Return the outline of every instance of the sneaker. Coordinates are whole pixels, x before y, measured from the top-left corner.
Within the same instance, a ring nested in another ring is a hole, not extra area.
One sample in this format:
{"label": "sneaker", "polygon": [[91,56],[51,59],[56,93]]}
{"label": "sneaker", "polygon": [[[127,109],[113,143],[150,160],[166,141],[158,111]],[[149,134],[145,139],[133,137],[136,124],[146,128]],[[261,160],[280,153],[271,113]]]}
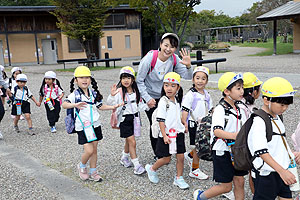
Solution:
{"label": "sneaker", "polygon": [[23,115],[21,115],[20,118],[20,120],[24,120],[25,119]]}
{"label": "sneaker", "polygon": [[89,180],[91,180],[95,182],[101,182],[103,180],[101,176],[99,175],[97,171],[95,171],[90,175]]}
{"label": "sneaker", "polygon": [[204,191],[199,190],[201,189],[196,189],[198,190],[195,190],[193,194],[194,200],[201,200],[200,196]]}
{"label": "sneaker", "polygon": [[3,136],[0,130],[0,140],[4,139],[3,138]]}
{"label": "sneaker", "polygon": [[27,134],[31,136],[35,135],[35,134],[32,128],[29,128],[27,133],[29,133]]}
{"label": "sneaker", "polygon": [[18,126],[14,126],[14,132],[15,130],[18,134],[20,131]]}
{"label": "sneaker", "polygon": [[146,172],[145,168],[140,164],[135,167],[134,168],[134,174],[139,175],[140,175]]}
{"label": "sneaker", "polygon": [[56,128],[57,127],[53,126],[51,128],[51,133],[56,133]]}
{"label": "sneaker", "polygon": [[124,167],[128,168],[134,165],[133,164],[131,161],[130,159],[129,161],[129,157],[123,157],[125,158],[121,158],[120,162]]}
{"label": "sneaker", "polygon": [[189,152],[185,152],[184,155],[185,159],[190,167],[192,167],[192,165],[193,159],[188,156]]}
{"label": "sneaker", "polygon": [[145,167],[145,171],[146,169],[148,176],[148,180],[149,178],[150,182],[157,184],[159,181],[159,179],[157,175],[157,172],[151,170],[152,165],[147,164]]}
{"label": "sneaker", "polygon": [[184,190],[189,188],[189,186],[184,180],[182,176],[178,177],[180,178],[175,177],[174,180],[173,184],[179,187],[179,188]]}
{"label": "sneaker", "polygon": [[233,191],[229,191],[231,192],[225,193],[224,192],[223,196],[230,200],[235,200],[234,194]]}
{"label": "sneaker", "polygon": [[80,164],[77,165],[79,166],[77,166],[80,179],[85,181],[85,180],[89,179],[90,176],[89,175],[87,172],[87,168],[80,168]]}
{"label": "sneaker", "polygon": [[197,169],[193,171],[191,170],[189,174],[190,177],[195,178],[202,180],[204,180],[208,179],[208,175],[207,175],[204,173],[198,168],[199,169]]}

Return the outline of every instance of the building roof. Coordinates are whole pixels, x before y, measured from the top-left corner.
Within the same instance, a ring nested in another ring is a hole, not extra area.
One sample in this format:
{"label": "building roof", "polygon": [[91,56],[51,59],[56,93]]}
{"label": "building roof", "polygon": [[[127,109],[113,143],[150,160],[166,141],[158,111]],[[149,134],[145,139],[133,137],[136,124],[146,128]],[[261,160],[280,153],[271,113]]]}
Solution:
{"label": "building roof", "polygon": [[287,3],[268,12],[258,17],[257,16],[257,20],[262,21],[269,21],[281,19],[289,19],[295,17],[300,16],[300,2],[295,2],[291,1]]}
{"label": "building roof", "polygon": [[226,29],[241,28],[248,28],[255,27],[266,26],[266,24],[254,24],[250,25],[237,25],[233,26],[221,27],[217,27],[211,28],[201,29],[201,31],[205,31],[218,30]]}

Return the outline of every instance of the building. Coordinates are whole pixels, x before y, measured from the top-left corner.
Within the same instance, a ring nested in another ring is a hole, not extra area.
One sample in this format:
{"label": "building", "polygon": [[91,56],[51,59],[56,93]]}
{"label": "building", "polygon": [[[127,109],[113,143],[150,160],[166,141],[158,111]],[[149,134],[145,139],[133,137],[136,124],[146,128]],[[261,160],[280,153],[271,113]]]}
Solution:
{"label": "building", "polygon": [[257,16],[257,20],[262,21],[273,21],[273,36],[274,54],[276,54],[277,48],[276,49],[277,28],[277,20],[284,19],[290,19],[293,23],[293,49],[294,53],[300,53],[300,0],[295,0],[287,3],[258,17]]}
{"label": "building", "polygon": [[[78,41],[70,39],[65,35],[61,31],[56,25],[57,20],[56,17],[49,13],[55,9],[55,6],[0,6],[0,64],[8,66],[13,65],[36,64],[53,64],[57,63],[57,59],[69,59],[86,58],[86,55]],[[141,13],[132,8],[127,5],[123,5],[109,10],[110,14],[103,29],[104,33],[104,37],[95,41],[93,49],[97,58],[104,58],[105,53],[109,53],[110,58],[114,58],[118,57],[125,58],[140,58],[142,54],[141,49]]]}

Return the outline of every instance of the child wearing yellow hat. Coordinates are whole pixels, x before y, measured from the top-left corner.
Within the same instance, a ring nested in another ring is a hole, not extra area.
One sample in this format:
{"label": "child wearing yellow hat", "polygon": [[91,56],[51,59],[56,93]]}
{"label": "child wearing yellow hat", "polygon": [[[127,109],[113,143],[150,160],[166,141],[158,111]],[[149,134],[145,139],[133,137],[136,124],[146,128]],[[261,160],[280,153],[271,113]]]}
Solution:
{"label": "child wearing yellow hat", "polygon": [[[102,133],[101,127],[100,116],[97,110],[113,110],[121,105],[108,106],[110,105],[103,105],[102,102],[103,97],[98,90],[97,82],[95,80],[91,75],[90,69],[84,66],[80,66],[75,69],[74,76],[70,83],[71,83],[70,88],[71,93],[65,100],[61,106],[65,109],[70,109],[75,108],[75,113],[73,113],[75,116],[75,130],[78,136],[78,144],[83,145],[84,151],[83,155],[82,153],[81,161],[78,165],[78,169],[79,177],[83,180],[89,179],[93,181],[98,182],[102,181],[102,177],[98,173],[96,168],[97,160],[97,151],[98,141],[103,138]],[[89,160],[90,164],[90,173],[88,174],[86,165]],[[74,81],[79,88],[75,90],[74,86]],[[92,88],[90,87],[92,84]]]}
{"label": "child wearing yellow hat", "polygon": [[190,141],[190,145],[193,146],[193,150],[190,152],[185,152],[184,156],[190,167],[190,171],[189,176],[195,178],[203,180],[208,178],[208,176],[200,170],[199,165],[199,158],[197,155],[195,147],[195,142],[197,126],[198,122],[200,122],[203,117],[207,115],[208,111],[212,108],[213,104],[209,93],[205,89],[206,84],[208,83],[209,69],[203,66],[199,66],[194,69],[193,74],[193,86],[187,93],[183,98],[182,107],[182,122],[185,126],[186,131],[184,132],[189,132]]}
{"label": "child wearing yellow hat", "polygon": [[296,168],[295,158],[287,142],[285,133],[286,133],[285,127],[280,117],[288,108],[289,105],[293,103],[293,98],[295,91],[290,83],[285,79],[279,77],[275,77],[266,81],[263,85],[261,90],[262,94],[263,102],[262,110],[270,117],[273,132],[271,140],[267,140],[266,122],[260,117],[256,115],[253,119],[253,123],[250,129],[248,137],[248,147],[254,159],[252,163],[255,170],[256,179],[255,184],[254,200],[265,199],[285,199],[292,199],[292,195],[291,191],[294,187],[292,184],[296,183],[296,178],[298,175],[290,173],[298,168]]}
{"label": "child wearing yellow hat", "polygon": [[180,114],[181,110],[180,108],[180,104],[182,100],[183,92],[180,86],[180,75],[174,72],[169,72],[164,76],[162,92],[162,96],[158,104],[156,120],[159,122],[160,132],[158,138],[155,152],[159,159],[152,165],[147,164],[145,168],[147,172],[149,180],[153,183],[157,184],[159,180],[157,173],[157,170],[164,165],[167,165],[171,160],[171,155],[176,153],[177,162],[176,166],[177,172],[173,182],[173,184],[177,186],[182,189],[186,189],[190,186],[183,180],[184,155],[185,151],[184,134],[185,128],[181,121]]}
{"label": "child wearing yellow hat", "polygon": [[137,85],[135,81],[135,70],[131,67],[127,66],[120,69],[120,79],[119,83],[114,85],[111,89],[111,93],[108,98],[107,101],[109,105],[118,104],[125,104],[117,109],[116,108],[117,121],[118,121],[117,125],[120,129],[120,137],[125,139],[124,151],[122,152],[122,156],[120,161],[123,166],[127,168],[133,165],[134,167],[134,174],[139,175],[145,173],[145,169],[140,163],[137,156],[136,149],[136,142],[135,137],[140,135],[140,116],[139,112],[142,111],[149,110],[149,107],[142,101]]}
{"label": "child wearing yellow hat", "polygon": [[230,192],[232,189],[232,183],[234,183],[234,193],[235,199],[244,199],[244,175],[248,174],[248,172],[235,170],[233,165],[234,161],[231,152],[231,147],[243,123],[246,121],[245,114],[241,114],[241,111],[237,104],[238,101],[242,100],[244,92],[243,87],[243,78],[242,74],[238,74],[231,72],[227,72],[221,76],[218,82],[218,88],[222,93],[223,97],[215,108],[212,116],[211,135],[211,140],[213,163],[213,179],[220,184],[216,185],[205,191],[199,189],[194,192],[194,199],[200,200],[204,200]]}

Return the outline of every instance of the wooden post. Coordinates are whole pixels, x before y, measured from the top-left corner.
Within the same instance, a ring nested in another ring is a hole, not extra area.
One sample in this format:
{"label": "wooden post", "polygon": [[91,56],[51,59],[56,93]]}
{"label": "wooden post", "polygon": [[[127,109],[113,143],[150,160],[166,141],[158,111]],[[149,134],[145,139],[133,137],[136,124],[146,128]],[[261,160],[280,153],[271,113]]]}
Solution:
{"label": "wooden post", "polygon": [[11,66],[11,61],[10,52],[9,43],[7,29],[6,17],[4,15],[3,19],[4,17],[4,24],[5,32],[6,40],[7,48],[8,56],[9,66]]}
{"label": "wooden post", "polygon": [[273,55],[276,55],[277,53],[277,20],[274,20],[273,23]]}
{"label": "wooden post", "polygon": [[36,26],[35,22],[35,18],[33,15],[33,28],[35,40],[36,53],[37,59],[37,64],[40,64],[39,57],[38,44],[37,39]]}

